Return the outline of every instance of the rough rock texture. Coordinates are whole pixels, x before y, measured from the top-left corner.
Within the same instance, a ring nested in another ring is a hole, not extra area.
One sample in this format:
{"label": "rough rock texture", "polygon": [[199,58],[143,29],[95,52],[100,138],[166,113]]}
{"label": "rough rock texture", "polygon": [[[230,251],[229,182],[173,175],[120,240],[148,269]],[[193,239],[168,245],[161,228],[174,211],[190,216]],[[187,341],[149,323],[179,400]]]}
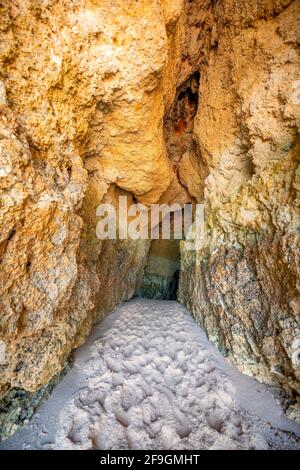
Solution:
{"label": "rough rock texture", "polygon": [[118,303],[133,296],[140,283],[149,248],[149,241],[99,241],[96,235],[96,208],[102,201],[117,204],[119,195],[128,195],[128,206],[136,201],[144,203],[205,202],[207,234],[197,254],[183,251],[180,298],[204,326],[210,337],[243,370],[295,394],[299,377],[299,336],[297,332],[299,309],[299,219],[297,197],[299,193],[298,149],[296,145],[299,108],[295,87],[298,79],[296,18],[299,14],[298,2],[289,0],[218,0],[113,0],[0,0],[0,305],[0,397],[17,387],[33,393],[60,371],[72,349],[84,341],[93,323],[102,317]]}
{"label": "rough rock texture", "polygon": [[94,328],[86,343],[74,353],[74,366],[28,425],[0,445],[0,450],[104,450],[119,449],[123,451],[140,449],[155,450],[257,450],[300,450],[300,427],[286,418],[265,386],[241,373],[226,361],[205,336],[204,332],[194,321],[184,307],[176,302],[135,299],[121,305],[102,322]]}
{"label": "rough rock texture", "polygon": [[129,203],[137,201],[145,203],[157,202],[165,192],[164,201],[186,198],[186,192],[179,183],[167,156],[163,135],[164,98],[171,103],[176,93],[176,75],[172,81],[164,69],[169,67],[168,50],[178,50],[182,35],[182,25],[177,25],[183,2],[136,1],[82,0],[3,0],[1,4],[0,32],[1,36],[0,117],[0,174],[1,196],[0,214],[1,294],[0,390],[2,395],[15,386],[32,392],[50,380],[61,368],[71,350],[83,341],[93,323],[122,300],[132,297],[141,278],[150,242],[114,241],[101,243],[96,236],[96,208],[100,202],[116,202],[119,195],[128,194]]}
{"label": "rough rock texture", "polygon": [[[295,94],[295,85],[299,75],[299,68],[297,19],[300,5],[295,1],[255,1],[240,2],[228,0],[214,4],[210,47],[201,70],[199,105],[194,125],[194,138],[198,146],[198,152],[209,168],[209,175],[205,181],[205,197],[206,223],[204,237],[198,232],[195,236],[199,244],[198,252],[188,252],[182,245],[182,271],[180,279],[180,299],[193,313],[207,332],[210,339],[241,369],[267,383],[279,385],[295,398],[299,393],[300,364],[299,317],[299,250],[300,246],[299,227],[299,148],[297,137],[299,129],[300,106]],[[199,31],[206,27],[202,24]]]}
{"label": "rough rock texture", "polygon": [[51,381],[44,385],[34,392],[28,392],[22,389],[15,388],[10,390],[0,401],[0,441],[1,441],[11,435],[17,430],[19,426],[24,426],[30,421],[36,410],[43,402],[49,398],[54,388],[62,379],[70,369],[69,364],[66,364],[65,368],[51,379]]}

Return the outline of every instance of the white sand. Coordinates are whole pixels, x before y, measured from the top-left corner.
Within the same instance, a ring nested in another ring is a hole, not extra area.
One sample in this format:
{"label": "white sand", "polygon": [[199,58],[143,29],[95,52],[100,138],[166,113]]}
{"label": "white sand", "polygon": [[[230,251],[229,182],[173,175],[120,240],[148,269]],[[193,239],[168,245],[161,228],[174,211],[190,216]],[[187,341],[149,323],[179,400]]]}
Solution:
{"label": "white sand", "polygon": [[271,395],[264,386],[238,372],[236,368],[229,364],[208,341],[204,333],[182,306],[175,302],[138,300],[123,304],[94,329],[85,345],[74,353],[74,367],[56,388],[48,401],[44,403],[29,424],[0,445],[0,449],[200,449],[239,449],[300,448],[299,441],[291,432],[300,436],[299,426],[285,418]]}

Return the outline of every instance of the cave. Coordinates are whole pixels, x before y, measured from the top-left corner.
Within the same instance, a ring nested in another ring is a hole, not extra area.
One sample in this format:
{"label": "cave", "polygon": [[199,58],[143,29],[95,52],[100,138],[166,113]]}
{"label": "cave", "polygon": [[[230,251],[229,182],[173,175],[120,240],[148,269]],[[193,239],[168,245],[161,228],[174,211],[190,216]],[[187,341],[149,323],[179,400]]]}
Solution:
{"label": "cave", "polygon": [[299,449],[300,424],[299,159],[299,68],[297,22],[300,12],[298,0],[156,0],[3,0],[0,11],[0,450],[136,450],[187,451]]}

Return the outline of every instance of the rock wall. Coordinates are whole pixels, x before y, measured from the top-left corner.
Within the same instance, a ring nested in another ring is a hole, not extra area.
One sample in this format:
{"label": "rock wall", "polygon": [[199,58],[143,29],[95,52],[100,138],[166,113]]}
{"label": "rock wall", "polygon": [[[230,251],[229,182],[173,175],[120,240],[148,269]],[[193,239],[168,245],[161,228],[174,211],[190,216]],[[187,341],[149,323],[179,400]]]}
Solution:
{"label": "rock wall", "polygon": [[118,303],[133,296],[141,279],[149,245],[149,241],[99,241],[96,235],[96,208],[102,201],[117,204],[118,195],[128,195],[128,204],[138,201],[148,204],[158,202],[164,193],[164,201],[180,199],[184,192],[167,157],[163,134],[164,103],[173,101],[176,91],[176,74],[172,80],[164,70],[178,62],[183,26],[179,21],[184,2],[101,0],[3,0],[1,4],[0,31],[1,56],[0,83],[0,176],[1,194],[0,217],[0,306],[1,312],[0,355],[0,397],[15,387],[32,392],[48,381],[61,369],[72,349],[84,341],[94,321],[98,320]]}
{"label": "rock wall", "polygon": [[299,75],[299,30],[297,26],[300,4],[295,1],[236,2],[227,0],[214,4],[210,48],[202,67],[198,111],[195,118],[193,135],[198,147],[199,154],[209,167],[209,175],[205,181],[205,233],[196,233],[199,245],[197,252],[188,252],[182,244],[182,267],[179,298],[192,312],[219,349],[243,371],[257,377],[264,382],[282,387],[295,399],[299,394],[300,363],[299,320],[300,309],[299,282],[300,225],[299,210],[299,126],[300,108],[295,89]]}

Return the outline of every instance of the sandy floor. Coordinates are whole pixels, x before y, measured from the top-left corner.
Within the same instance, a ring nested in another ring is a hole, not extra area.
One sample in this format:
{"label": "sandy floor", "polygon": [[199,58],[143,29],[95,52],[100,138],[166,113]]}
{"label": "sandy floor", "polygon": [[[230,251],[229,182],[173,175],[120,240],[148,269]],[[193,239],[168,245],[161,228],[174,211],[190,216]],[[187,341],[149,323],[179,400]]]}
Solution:
{"label": "sandy floor", "polygon": [[300,427],[282,416],[279,408],[266,388],[252,379],[241,374],[223,358],[220,354],[207,340],[204,333],[182,306],[175,302],[148,301],[139,299],[123,304],[94,329],[86,344],[74,353],[74,367],[57,387],[48,401],[43,405],[30,423],[0,445],[0,449],[221,449],[239,449],[300,448],[299,441],[293,433],[300,435]]}

